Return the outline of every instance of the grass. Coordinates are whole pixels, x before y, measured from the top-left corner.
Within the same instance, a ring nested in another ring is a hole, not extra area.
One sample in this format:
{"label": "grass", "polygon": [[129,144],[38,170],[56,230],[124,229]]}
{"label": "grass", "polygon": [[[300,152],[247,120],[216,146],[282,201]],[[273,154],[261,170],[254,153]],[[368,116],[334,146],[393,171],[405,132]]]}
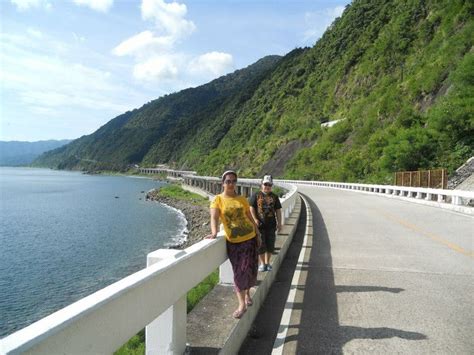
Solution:
{"label": "grass", "polygon": [[286,192],[286,190],[278,186],[273,186],[272,191],[274,193],[281,198]]}
{"label": "grass", "polygon": [[209,201],[208,198],[199,195],[183,189],[183,188],[176,184],[170,184],[160,187],[158,192],[158,196],[173,198],[180,200],[188,201],[194,204],[205,205],[209,205]]}

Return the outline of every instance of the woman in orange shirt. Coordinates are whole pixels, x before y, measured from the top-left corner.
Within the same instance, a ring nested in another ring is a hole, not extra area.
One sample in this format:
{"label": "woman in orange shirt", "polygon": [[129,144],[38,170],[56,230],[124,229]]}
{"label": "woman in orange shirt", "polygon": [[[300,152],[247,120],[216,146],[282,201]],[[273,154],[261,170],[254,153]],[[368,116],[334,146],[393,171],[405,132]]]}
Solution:
{"label": "woman in orange shirt", "polygon": [[248,306],[253,304],[249,291],[251,287],[256,285],[258,262],[258,255],[257,251],[261,243],[259,232],[257,227],[250,213],[250,207],[246,198],[237,194],[235,190],[235,186],[237,182],[237,172],[229,170],[222,174],[223,192],[215,197],[210,206],[211,222],[211,234],[205,237],[213,239],[216,238],[219,228],[219,219],[224,227],[228,256],[231,263],[234,275],[234,287],[237,297],[239,305],[238,309],[234,311],[233,318],[241,318]]}

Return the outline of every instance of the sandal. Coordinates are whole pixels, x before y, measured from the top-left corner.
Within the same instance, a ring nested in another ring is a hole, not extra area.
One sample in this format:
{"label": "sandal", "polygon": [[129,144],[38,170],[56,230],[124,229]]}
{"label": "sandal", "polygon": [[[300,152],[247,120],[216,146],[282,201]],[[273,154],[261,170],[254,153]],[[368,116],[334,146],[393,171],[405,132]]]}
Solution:
{"label": "sandal", "polygon": [[246,311],[246,309],[240,310],[237,309],[237,310],[233,312],[233,317],[237,319],[239,319],[243,316]]}
{"label": "sandal", "polygon": [[252,298],[248,298],[245,302],[247,306],[251,306],[253,305],[253,301]]}

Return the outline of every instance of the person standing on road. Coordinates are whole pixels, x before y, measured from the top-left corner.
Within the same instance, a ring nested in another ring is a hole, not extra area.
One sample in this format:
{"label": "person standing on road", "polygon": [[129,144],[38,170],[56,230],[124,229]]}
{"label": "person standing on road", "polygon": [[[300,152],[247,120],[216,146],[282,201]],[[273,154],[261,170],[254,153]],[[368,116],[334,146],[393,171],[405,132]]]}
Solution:
{"label": "person standing on road", "polygon": [[271,256],[274,251],[276,235],[276,231],[281,232],[281,220],[282,222],[281,211],[282,207],[278,196],[272,192],[273,180],[271,175],[265,175],[262,180],[261,186],[261,190],[250,197],[250,208],[252,216],[259,229],[262,240],[262,244],[258,251],[260,263],[258,271],[271,271],[272,267],[270,263]]}
{"label": "person standing on road", "polygon": [[238,309],[233,312],[233,318],[241,318],[246,311],[248,306],[254,304],[250,295],[250,288],[256,285],[258,261],[258,249],[261,244],[260,236],[257,225],[255,225],[252,217],[247,199],[243,196],[237,195],[235,188],[237,181],[237,174],[234,170],[229,170],[224,172],[222,176],[223,188],[223,192],[215,197],[210,206],[211,222],[211,234],[204,238],[212,239],[216,238],[219,228],[219,220],[223,223],[225,233],[227,253],[232,266],[234,277],[234,287],[239,304]]}

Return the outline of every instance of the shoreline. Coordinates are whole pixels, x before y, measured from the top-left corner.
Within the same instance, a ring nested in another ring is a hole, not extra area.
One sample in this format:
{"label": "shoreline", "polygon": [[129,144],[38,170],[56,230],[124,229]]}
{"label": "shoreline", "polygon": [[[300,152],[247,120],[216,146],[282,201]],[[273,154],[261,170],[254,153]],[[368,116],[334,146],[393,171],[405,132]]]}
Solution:
{"label": "shoreline", "polygon": [[[173,244],[173,240],[166,247],[170,249],[184,249],[202,240],[202,238],[210,233],[210,229],[209,225],[210,221],[209,208],[204,206],[194,204],[188,201],[167,197],[158,196],[159,189],[153,189],[146,194],[146,200],[149,201],[159,202],[182,213],[187,223],[182,233],[183,239],[179,240]],[[179,238],[182,236],[176,236]]]}

